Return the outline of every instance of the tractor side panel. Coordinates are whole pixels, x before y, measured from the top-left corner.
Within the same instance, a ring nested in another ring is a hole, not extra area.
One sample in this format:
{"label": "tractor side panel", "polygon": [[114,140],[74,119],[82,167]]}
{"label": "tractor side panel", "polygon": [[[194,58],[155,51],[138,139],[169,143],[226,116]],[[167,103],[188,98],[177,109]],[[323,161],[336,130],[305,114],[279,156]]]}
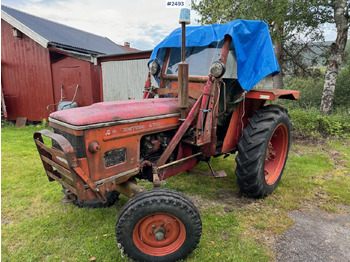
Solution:
{"label": "tractor side panel", "polygon": [[246,99],[240,103],[240,105],[233,113],[230,122],[223,144],[221,153],[226,153],[234,150],[236,146],[241,135],[243,128],[248,124],[248,118],[252,117],[255,111],[260,108],[265,104],[265,100],[253,99]]}
{"label": "tractor side panel", "polygon": [[[84,131],[85,137],[85,144],[89,166],[89,171],[92,181],[97,181],[113,177],[117,177],[117,184],[124,182],[129,178],[129,174],[133,174],[138,172],[140,167],[140,143],[142,136],[174,129],[178,127],[179,125],[178,117],[172,117],[163,119],[146,121],[137,123],[133,123],[88,130]],[[92,148],[98,143],[99,148],[96,152]]]}
{"label": "tractor side panel", "polygon": [[233,113],[230,122],[224,141],[222,148],[222,152],[220,153],[226,153],[232,151],[236,146],[238,142],[240,135],[242,127],[241,116],[242,118],[242,103]]}

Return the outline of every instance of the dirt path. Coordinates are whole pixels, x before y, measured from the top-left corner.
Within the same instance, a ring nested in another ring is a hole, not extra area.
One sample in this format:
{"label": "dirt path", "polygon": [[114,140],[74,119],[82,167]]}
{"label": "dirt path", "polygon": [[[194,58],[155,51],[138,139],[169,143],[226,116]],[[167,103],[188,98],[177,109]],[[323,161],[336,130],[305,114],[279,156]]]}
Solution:
{"label": "dirt path", "polygon": [[[350,213],[338,214],[329,214],[318,209],[315,209],[307,211],[294,211],[288,214],[296,223],[283,233],[276,242],[276,257],[277,261],[300,262],[311,261],[324,262],[334,261],[341,262],[350,262]],[[350,207],[343,207],[345,208],[350,210]]]}

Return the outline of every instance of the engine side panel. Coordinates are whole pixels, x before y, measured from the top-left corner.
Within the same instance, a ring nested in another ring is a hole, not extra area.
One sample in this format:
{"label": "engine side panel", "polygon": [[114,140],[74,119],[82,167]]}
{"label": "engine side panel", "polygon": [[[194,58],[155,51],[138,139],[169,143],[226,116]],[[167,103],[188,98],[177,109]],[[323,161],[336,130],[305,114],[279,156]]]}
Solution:
{"label": "engine side panel", "polygon": [[[140,142],[142,137],[146,135],[174,129],[179,127],[178,117],[172,117],[163,119],[141,122],[88,130],[84,131],[86,154],[89,165],[89,171],[92,181],[96,182],[97,181],[110,178],[117,175],[119,177],[115,180],[117,184],[121,183],[127,180],[131,171],[135,172],[140,170]],[[98,144],[100,148],[96,151],[90,150],[92,143]]]}

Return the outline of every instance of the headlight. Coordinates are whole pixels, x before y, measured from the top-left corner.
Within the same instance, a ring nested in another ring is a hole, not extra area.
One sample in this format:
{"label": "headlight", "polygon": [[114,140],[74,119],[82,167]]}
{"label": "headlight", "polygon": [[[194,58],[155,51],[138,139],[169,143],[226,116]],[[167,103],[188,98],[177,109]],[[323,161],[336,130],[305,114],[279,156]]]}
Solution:
{"label": "headlight", "polygon": [[213,76],[217,78],[221,77],[225,73],[226,69],[224,64],[223,63],[219,61],[214,61],[216,62],[213,62],[210,68],[210,74]]}
{"label": "headlight", "polygon": [[158,74],[160,70],[160,66],[157,62],[153,60],[154,61],[152,61],[148,64],[149,70],[149,71],[152,75],[156,75]]}

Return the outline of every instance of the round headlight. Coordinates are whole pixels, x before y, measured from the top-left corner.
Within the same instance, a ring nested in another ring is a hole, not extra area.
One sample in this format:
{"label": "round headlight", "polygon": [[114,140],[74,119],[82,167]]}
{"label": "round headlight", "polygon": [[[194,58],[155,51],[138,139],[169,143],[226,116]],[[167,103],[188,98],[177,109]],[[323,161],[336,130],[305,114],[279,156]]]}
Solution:
{"label": "round headlight", "polygon": [[219,61],[214,61],[216,62],[213,62],[210,68],[210,74],[213,76],[217,78],[221,77],[225,73],[226,69],[224,64],[223,63]]}
{"label": "round headlight", "polygon": [[149,67],[149,71],[152,75],[156,75],[158,74],[160,70],[160,66],[157,62],[153,60],[153,61],[150,62],[148,66]]}

